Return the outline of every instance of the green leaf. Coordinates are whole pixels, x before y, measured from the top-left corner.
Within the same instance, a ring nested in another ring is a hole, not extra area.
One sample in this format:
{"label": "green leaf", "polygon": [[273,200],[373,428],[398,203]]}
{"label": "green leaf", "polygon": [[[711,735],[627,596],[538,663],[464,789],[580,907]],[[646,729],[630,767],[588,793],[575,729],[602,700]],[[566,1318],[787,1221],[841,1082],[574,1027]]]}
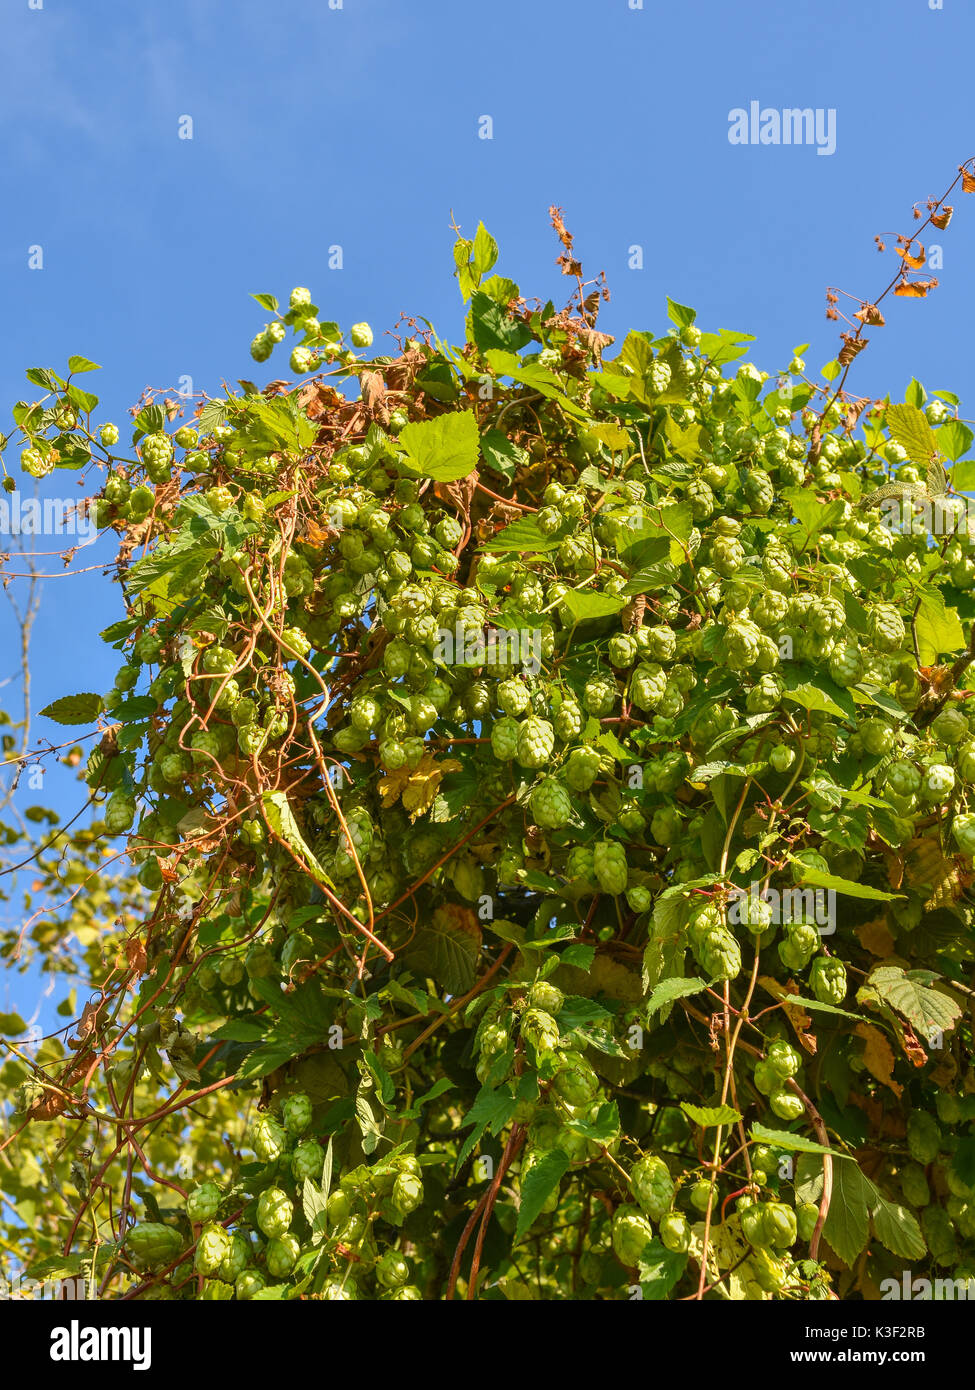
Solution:
{"label": "green leaf", "polygon": [[471,988],[476,977],[479,949],[476,937],[467,932],[438,924],[433,919],[420,928],[407,948],[398,957],[414,974],[431,977],[449,993],[456,996],[464,993]]}
{"label": "green leaf", "polygon": [[611,616],[619,612],[625,605],[625,600],[619,596],[587,591],[569,590],[563,596],[561,602],[569,611],[575,621]]}
{"label": "green leaf", "polygon": [[697,315],[694,309],[683,305],[667,297],[667,316],[679,329],[693,325]]}
{"label": "green leaf", "polygon": [[55,391],[66,384],[58,375],[49,369],[41,368],[30,368],[25,371],[26,378],[33,384],[40,386],[50,391]]}
{"label": "green leaf", "polygon": [[956,609],[947,607],[941,592],[934,588],[924,590],[920,598],[920,606],[915,623],[922,665],[936,664],[944,654],[958,652],[966,646],[966,638]]}
{"label": "green leaf", "polygon": [[869,1213],[876,1200],[876,1190],[855,1162],[834,1165],[832,1195],[823,1234],[836,1253],[848,1266],[852,1266],[866,1245],[869,1231]]}
{"label": "green leaf", "polygon": [[543,535],[531,518],[525,517],[512,522],[482,546],[482,550],[491,553],[503,553],[512,552],[525,553],[549,551],[558,547],[560,540],[552,536]]}
{"label": "green leaf", "polygon": [[474,343],[481,353],[497,351],[514,353],[531,341],[531,333],[524,324],[513,318],[506,307],[482,291],[476,290],[470,298],[470,327]]}
{"label": "green leaf", "polygon": [[89,723],[96,719],[102,708],[102,696],[92,692],[63,697],[53,702],[40,711],[41,716],[47,717],[62,725],[80,725]]}
{"label": "green leaf", "polygon": [[679,1282],[687,1263],[688,1257],[686,1253],[677,1253],[666,1249],[656,1237],[645,1245],[637,1264],[637,1269],[644,1300],[655,1301],[665,1300],[672,1289]]}
{"label": "green leaf", "polygon": [[871,1222],[875,1236],[891,1253],[906,1259],[917,1260],[923,1258],[928,1250],[916,1218],[907,1207],[884,1198],[875,1188],[876,1204],[871,1211]]}
{"label": "green leaf", "polygon": [[528,452],[512,441],[501,431],[493,429],[481,434],[480,443],[481,455],[486,465],[509,480],[514,481],[516,470],[528,462]]}
{"label": "green leaf", "polygon": [[832,381],[839,375],[841,368],[838,361],[834,359],[824,365],[821,371],[822,376],[828,381]]}
{"label": "green leaf", "polygon": [[323,1194],[327,1198],[330,1192],[332,1184],[333,1168],[333,1136],[330,1136],[326,1150],[321,1181],[321,1186]]}
{"label": "green leaf", "polygon": [[474,240],[473,247],[472,264],[474,273],[479,279],[494,267],[498,257],[498,246],[496,241],[487,231],[482,221],[480,222]]}
{"label": "green leaf", "polygon": [[492,370],[500,377],[509,377],[545,397],[557,401],[563,412],[575,418],[588,420],[588,415],[567,396],[558,379],[552,372],[534,363],[525,363],[514,353],[490,348],[485,355]]}
{"label": "green leaf", "polygon": [[270,294],[262,293],[254,293],[251,297],[263,308],[269,312],[273,313],[277,313],[279,308],[279,303],[276,297]]}
{"label": "green leaf", "polygon": [[143,435],[164,431],[166,417],[162,406],[154,403],[144,407],[136,417],[133,423],[133,444],[137,443]]}
{"label": "green leaf", "polygon": [[648,1019],[659,1009],[681,998],[698,993],[707,988],[707,983],[698,977],[684,978],[671,977],[663,980],[653,989],[647,1002],[646,1011]]}
{"label": "green leaf", "polygon": [[561,1149],[552,1149],[547,1152],[520,1182],[520,1204],[514,1242],[520,1241],[540,1214],[551,1193],[556,1189],[571,1164],[567,1156]]}
{"label": "green leaf", "polygon": [[26,1032],[28,1026],[17,1013],[0,1013],[0,1036],[7,1037],[13,1037],[18,1036]]}
{"label": "green leaf", "polygon": [[472,411],[459,411],[406,425],[400,433],[399,441],[405,452],[408,465],[422,476],[439,481],[452,481],[468,476],[477,465],[480,439],[475,416]]}
{"label": "green leaf", "polygon": [[891,437],[905,449],[913,462],[926,466],[939,451],[938,440],[923,413],[915,404],[891,404],[887,410],[887,425]]}
{"label": "green leaf", "polygon": [[926,392],[922,385],[916,378],[912,378],[905,393],[905,400],[909,406],[919,408],[924,405],[926,398]]}
{"label": "green leaf", "polygon": [[951,472],[951,484],[959,492],[967,492],[975,490],[975,459],[968,459],[957,463]]}
{"label": "green leaf", "polygon": [[812,712],[822,712],[845,718],[853,714],[853,701],[847,692],[843,692],[843,705],[849,704],[849,709],[843,708],[832,695],[823,688],[826,684],[826,677],[821,677],[814,681],[803,681],[797,672],[788,671],[785,678],[789,687],[784,694],[785,699],[791,701]]}
{"label": "green leaf", "polygon": [[309,868],[316,879],[330,888],[334,888],[334,884],[302,836],[285,792],[267,791],[262,794],[261,802],[265,820],[270,828]]}
{"label": "green leaf", "polygon": [[852,897],[880,901],[890,901],[903,898],[902,894],[891,893],[834,875],[823,872],[801,861],[792,860],[793,863],[798,863],[802,871],[799,882],[815,887],[827,889]]}
{"label": "green leaf", "polygon": [[835,1159],[853,1158],[841,1151],[824,1146],[801,1135],[782,1130],[769,1128],[759,1123],[754,1123],[751,1130],[751,1136],[755,1141],[787,1150],[817,1155],[831,1155]]}
{"label": "green leaf", "polygon": [[790,995],[787,1003],[799,1005],[806,1009],[839,1016],[858,1021],[866,1021],[865,1015],[854,1013],[831,1004],[797,995]]}
{"label": "green leaf", "polygon": [[915,1030],[926,1040],[938,1032],[949,1032],[956,1027],[962,1012],[960,1005],[951,997],[930,987],[931,981],[937,978],[932,972],[923,970],[905,971],[901,966],[879,965],[868,976],[865,987],[873,989],[882,1000],[911,1023]]}
{"label": "green leaf", "polygon": [[310,1179],[306,1178],[303,1183],[302,1192],[302,1207],[303,1213],[312,1231],[313,1240],[320,1240],[326,1232],[328,1223],[327,1214],[327,1195],[313,1183]]}
{"label": "green leaf", "polygon": [[483,1085],[472,1106],[463,1119],[461,1127],[474,1126],[458,1155],[455,1165],[455,1172],[461,1168],[485,1130],[495,1136],[511,1120],[519,1102],[506,1084],[495,1089]]}
{"label": "green leaf", "polygon": [[566,1123],[570,1129],[596,1143],[607,1144],[620,1135],[620,1121],[617,1103],[613,1101],[601,1104],[594,1120],[584,1120],[578,1116],[570,1118]]}
{"label": "green leaf", "polygon": [[68,360],[68,366],[70,374],[79,374],[101,369],[99,365],[86,357],[79,355],[71,355]]}
{"label": "green leaf", "polygon": [[725,1105],[710,1107],[703,1107],[683,1102],[680,1107],[689,1118],[700,1127],[707,1128],[729,1125],[739,1122],[742,1118],[741,1114],[731,1106]]}

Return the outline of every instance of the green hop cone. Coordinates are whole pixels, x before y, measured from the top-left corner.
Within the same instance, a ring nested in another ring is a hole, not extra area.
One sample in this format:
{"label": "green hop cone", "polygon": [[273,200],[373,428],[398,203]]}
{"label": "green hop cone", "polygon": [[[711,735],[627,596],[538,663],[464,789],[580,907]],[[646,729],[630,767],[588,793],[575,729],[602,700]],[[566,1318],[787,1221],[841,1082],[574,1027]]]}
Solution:
{"label": "green hop cone", "polygon": [[613,713],[618,699],[618,688],[615,680],[608,676],[594,675],[586,681],[583,698],[583,705],[587,712],[596,717],[604,717]]}
{"label": "green hop cone", "polygon": [[893,652],[902,647],[906,634],[905,625],[897,609],[888,604],[881,603],[874,606],[868,617],[868,633],[873,646],[880,652]]}
{"label": "green hop cone", "polygon": [[234,1285],[219,1279],[206,1279],[199,1297],[201,1301],[229,1301],[233,1299],[235,1292]]}
{"label": "green hop cone", "polygon": [[518,763],[523,767],[534,769],[546,766],[551,760],[554,747],[554,727],[547,721],[530,716],[519,726],[516,755]]}
{"label": "green hop cone", "polygon": [[627,902],[632,911],[639,913],[645,912],[650,908],[652,901],[652,895],[646,887],[638,884],[627,887],[626,894]]}
{"label": "green hop cone", "polygon": [[772,1092],[769,1097],[769,1105],[773,1112],[778,1118],[789,1121],[797,1119],[804,1113],[804,1105],[800,1097],[789,1089],[783,1087]]}
{"label": "green hop cone", "polygon": [[653,1238],[653,1232],[649,1221],[637,1206],[623,1205],[617,1209],[613,1217],[612,1232],[612,1248],[621,1263],[628,1268],[634,1267],[642,1257],[644,1249]]}
{"label": "green hop cone", "polygon": [[278,1159],[288,1146],[288,1133],[271,1115],[261,1113],[252,1125],[249,1137],[251,1146],[261,1161],[266,1163]]}
{"label": "green hop cone", "polygon": [[220,1188],[214,1183],[208,1181],[200,1184],[187,1195],[186,1204],[187,1216],[192,1224],[200,1224],[211,1222],[216,1215],[223,1197]]}
{"label": "green hop cone", "polygon": [[545,829],[559,829],[567,825],[572,816],[572,804],[570,796],[562,784],[553,778],[546,778],[536,785],[529,798],[529,806],[536,824]]}
{"label": "green hop cone", "polygon": [[183,1241],[178,1231],[161,1223],[148,1222],[135,1225],[125,1237],[125,1248],[132,1262],[141,1270],[151,1270],[165,1267],[175,1260],[183,1247]]}
{"label": "green hop cone", "polygon": [[776,1039],[771,1042],[766,1051],[766,1061],[768,1066],[780,1080],[786,1080],[797,1076],[801,1068],[801,1057],[797,1050],[784,1040]]}
{"label": "green hop cone", "polygon": [[805,1202],[799,1205],[796,1210],[796,1218],[797,1238],[805,1243],[811,1239],[819,1218],[819,1208],[815,1203]]}
{"label": "green hop cone", "polygon": [[555,1051],[558,1047],[560,1034],[556,1019],[543,1009],[534,1007],[528,1009],[521,1018],[521,1035],[534,1049],[539,1054]]}
{"label": "green hop cone", "polygon": [[268,1242],[265,1253],[266,1266],[270,1275],[276,1279],[285,1278],[291,1273],[300,1253],[300,1244],[294,1235],[288,1233],[278,1237],[273,1237]]}
{"label": "green hop cone", "polygon": [[293,1136],[299,1136],[309,1127],[312,1117],[312,1104],[308,1095],[303,1092],[297,1092],[284,1098],[281,1103],[281,1112],[284,1125],[289,1134]]}
{"label": "green hop cone", "polygon": [[228,1253],[222,1261],[218,1271],[219,1278],[226,1283],[233,1285],[249,1264],[251,1253],[249,1243],[242,1235],[235,1233],[231,1238],[230,1248]]}
{"label": "green hop cone", "polygon": [[603,892],[616,896],[624,893],[627,885],[628,871],[625,849],[619,842],[607,840],[600,840],[595,843],[593,850],[594,874]]}
{"label": "green hop cone", "polygon": [[683,1253],[687,1251],[690,1245],[691,1233],[689,1224],[686,1216],[682,1211],[671,1211],[662,1217],[659,1224],[659,1232],[661,1243],[669,1250],[676,1253]]}
{"label": "green hop cone", "polygon": [[704,971],[711,977],[717,979],[735,979],[741,971],[741,950],[736,937],[724,927],[719,925],[708,930],[696,945],[692,944],[695,956]]}
{"label": "green hop cone", "polygon": [[423,1185],[421,1179],[415,1174],[411,1172],[401,1172],[396,1177],[390,1197],[390,1201],[395,1211],[402,1219],[418,1208],[423,1200]]}
{"label": "green hop cone", "polygon": [[358,348],[362,348],[370,346],[373,341],[373,333],[369,324],[363,321],[352,325],[350,332],[350,339],[353,345]]}
{"label": "green hop cone", "polygon": [[927,1165],[936,1161],[942,1145],[942,1135],[934,1116],[925,1110],[917,1109],[911,1111],[907,1121],[906,1137],[908,1150],[912,1158],[919,1164]]}
{"label": "green hop cone", "polygon": [[561,703],[558,711],[554,719],[554,725],[556,733],[563,742],[569,742],[580,735],[583,725],[583,716],[581,708],[575,700],[565,698]]}
{"label": "green hop cone", "polygon": [[819,1002],[836,1006],[841,1006],[846,997],[848,986],[846,968],[842,961],[831,957],[819,956],[812,962],[809,975],[809,983],[814,996]]}
{"label": "green hop cone", "polygon": [[291,1156],[291,1171],[296,1182],[301,1184],[307,1179],[317,1182],[321,1180],[324,1167],[325,1155],[321,1146],[316,1140],[305,1140],[297,1145]]}
{"label": "green hop cone", "polygon": [[99,433],[100,442],[106,447],[111,447],[118,443],[119,435],[118,427],[112,423],[107,423],[101,426]]}
{"label": "green hop cone", "polygon": [[675,1191],[675,1185],[666,1162],[658,1156],[648,1155],[639,1160],[631,1170],[629,1179],[631,1190],[639,1205],[653,1221],[658,1221],[672,1207]]}
{"label": "green hop cone", "polygon": [[261,1271],[253,1267],[249,1267],[238,1276],[235,1282],[236,1297],[240,1300],[246,1301],[254,1298],[259,1291],[266,1287],[266,1281]]}
{"label": "green hop cone", "polygon": [[109,835],[119,835],[128,831],[132,826],[136,813],[136,805],[135,798],[128,792],[120,789],[112,794],[106,806],[105,821],[106,830]]}
{"label": "green hop cone", "polygon": [[408,1283],[411,1273],[411,1267],[409,1262],[398,1250],[388,1249],[377,1262],[375,1271],[378,1282],[386,1289],[400,1288]]}
{"label": "green hop cone", "polygon": [[952,835],[958,848],[963,855],[975,855],[975,814],[969,813],[962,813],[955,816],[952,825]]}
{"label": "green hop cone", "polygon": [[774,1201],[765,1204],[763,1222],[766,1238],[766,1243],[776,1249],[786,1249],[796,1242],[797,1234],[797,1217],[792,1208],[783,1203]]}
{"label": "green hop cone", "polygon": [[578,747],[573,749],[566,763],[564,773],[566,782],[572,790],[582,793],[590,789],[598,774],[602,757],[596,749],[589,747]]}
{"label": "green hop cone", "polygon": [[231,1236],[221,1225],[212,1222],[204,1226],[197,1243],[194,1261],[195,1271],[206,1276],[216,1275],[222,1263],[231,1253]]}
{"label": "green hop cone", "polygon": [[257,1223],[261,1231],[268,1237],[281,1237],[289,1230],[293,1217],[293,1206],[285,1191],[276,1187],[271,1187],[262,1192],[258,1202]]}
{"label": "green hop cone", "polygon": [[561,1010],[564,1000],[562,991],[548,980],[540,980],[533,985],[529,995],[529,1003],[532,1008],[542,1010],[555,1019]]}

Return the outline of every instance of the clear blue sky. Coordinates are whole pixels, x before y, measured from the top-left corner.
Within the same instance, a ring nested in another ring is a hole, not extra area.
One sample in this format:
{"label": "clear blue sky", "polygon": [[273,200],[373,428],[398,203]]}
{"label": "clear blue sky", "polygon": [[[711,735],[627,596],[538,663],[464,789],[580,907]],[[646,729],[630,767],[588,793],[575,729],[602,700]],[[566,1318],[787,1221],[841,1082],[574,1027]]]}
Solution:
{"label": "clear blue sky", "polygon": [[[873,234],[911,230],[910,205],[942,192],[975,146],[970,70],[975,24],[967,1],[821,0],[813,7],[748,0],[643,0],[494,0],[489,6],[441,0],[298,0],[84,0],[5,1],[0,18],[4,214],[0,234],[0,413],[27,394],[22,369],[85,354],[105,367],[87,380],[117,422],[145,386],[173,386],[182,375],[216,395],[222,379],[288,374],[281,349],[264,369],[251,362],[247,345],[265,318],[248,293],[310,285],[323,318],[391,327],[401,310],[425,315],[450,339],[463,321],[451,264],[450,210],[469,233],[481,218],[501,244],[501,269],[531,294],[564,298],[546,208],[562,204],[588,274],[606,269],[613,296],[601,328],[664,328],[665,294],[697,308],[704,328],[730,327],[758,335],[752,358],[767,370],[785,367],[794,344],[811,340],[810,368],[836,356],[838,332],[823,316],[826,284],[875,295],[893,272],[873,247]],[[975,287],[975,196],[957,195],[955,223],[942,235],[941,288],[925,302],[894,300],[849,383],[857,392],[900,395],[911,376],[963,396],[963,413],[975,414],[967,334]],[[111,583],[96,575],[47,583],[34,638],[34,708],[76,689],[108,689],[117,664],[96,633],[119,614]],[[756,101],[770,108],[812,107],[835,111],[836,152],[822,157],[814,146],[730,145],[728,112]],[[0,1005],[32,1010],[36,988],[15,977],[0,985]],[[77,807],[74,781],[55,773],[44,797],[66,815]],[[17,670],[6,613],[0,613],[0,681]],[[344,269],[326,269],[327,247],[342,245]],[[631,245],[643,246],[644,270],[627,268]],[[29,247],[43,247],[43,270],[28,269]],[[493,118],[493,140],[478,139],[480,117]],[[183,116],[192,117],[193,139],[177,138]],[[35,732],[59,738],[57,727],[39,719]]]}

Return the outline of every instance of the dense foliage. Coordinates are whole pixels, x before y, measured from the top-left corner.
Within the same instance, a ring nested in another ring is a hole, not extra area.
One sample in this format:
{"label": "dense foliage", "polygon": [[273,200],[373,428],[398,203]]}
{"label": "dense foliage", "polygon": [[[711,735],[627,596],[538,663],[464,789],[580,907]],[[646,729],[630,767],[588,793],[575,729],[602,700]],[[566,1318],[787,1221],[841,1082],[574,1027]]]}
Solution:
{"label": "dense foliage", "polygon": [[[93,514],[119,540],[116,575],[125,614],[102,635],[121,659],[113,690],[64,696],[46,712],[68,726],[99,725],[84,772],[103,821],[40,855],[37,889],[66,882],[92,992],[73,1037],[8,1050],[3,1235],[38,1276],[81,1272],[114,1298],[874,1298],[903,1272],[968,1278],[975,1255],[975,1086],[971,1033],[975,743],[963,683],[975,640],[972,557],[959,460],[973,439],[952,395],[911,384],[905,402],[853,402],[793,360],[786,380],[744,365],[745,334],[700,332],[692,310],[671,302],[668,334],[629,333],[620,347],[594,327],[603,287],[585,283],[557,218],[576,292],[567,309],[527,302],[493,267],[498,250],[484,229],[454,248],[467,337],[459,349],[412,322],[393,356],[371,355],[371,329],[320,322],[308,290],[296,289],[251,345],[259,363],[291,332],[296,377],[199,403],[145,398],[127,453],[77,376],[33,369],[47,399],[15,407],[28,474],[99,465],[106,472]],[[96,862],[112,837],[124,837],[137,882]],[[25,932],[45,960],[58,954],[50,916]]]}

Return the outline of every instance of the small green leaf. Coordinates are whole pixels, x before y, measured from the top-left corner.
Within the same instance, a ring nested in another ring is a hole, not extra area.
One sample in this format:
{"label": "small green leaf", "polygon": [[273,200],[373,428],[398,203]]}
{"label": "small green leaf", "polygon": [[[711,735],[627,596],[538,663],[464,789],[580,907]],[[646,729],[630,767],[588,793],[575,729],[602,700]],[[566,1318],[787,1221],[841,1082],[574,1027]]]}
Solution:
{"label": "small green leaf", "polygon": [[0,1013],[0,1036],[9,1037],[19,1036],[26,1032],[28,1026],[17,1013]]}
{"label": "small green leaf", "polygon": [[836,1159],[845,1159],[851,1156],[808,1139],[803,1136],[786,1131],[769,1128],[759,1123],[754,1123],[751,1129],[751,1136],[755,1141],[787,1150],[818,1155],[830,1155]]}
{"label": "small green leaf", "polygon": [[611,616],[619,612],[625,605],[625,600],[615,595],[585,591],[569,590],[563,596],[561,602],[569,611],[575,621]]}
{"label": "small green leaf", "polygon": [[893,1254],[905,1259],[917,1260],[923,1258],[928,1250],[916,1218],[908,1208],[885,1198],[877,1192],[877,1201],[871,1212],[871,1223],[877,1239]]}
{"label": "small green leaf", "polygon": [[689,327],[694,324],[697,315],[694,309],[677,302],[667,297],[667,313],[669,320],[679,328]]}
{"label": "small green leaf", "polygon": [[693,1122],[703,1128],[708,1128],[728,1125],[736,1123],[742,1119],[742,1115],[731,1106],[723,1105],[712,1107],[703,1107],[684,1102],[680,1107]]}
{"label": "small green leaf", "polygon": [[923,413],[915,404],[891,404],[887,410],[887,424],[891,437],[904,448],[913,462],[926,466],[939,451],[938,440]]}
{"label": "small green leaf", "polygon": [[68,360],[68,366],[70,374],[79,374],[100,369],[99,365],[86,357],[79,355],[72,355]]}
{"label": "small green leaf", "polygon": [[680,998],[693,995],[707,988],[707,983],[698,977],[687,978],[687,979],[672,977],[660,982],[653,990],[647,1002],[646,1011],[648,1019],[658,1010]]}
{"label": "small green leaf", "polygon": [[667,1250],[656,1237],[645,1245],[636,1265],[644,1301],[664,1301],[682,1275],[687,1264],[688,1255]]}
{"label": "small green leaf", "polygon": [[96,719],[102,708],[102,697],[92,691],[80,694],[63,697],[50,704],[40,711],[41,715],[63,725],[80,725],[90,723]]}
{"label": "small green leaf", "polygon": [[531,1169],[527,1176],[522,1178],[520,1186],[521,1198],[514,1241],[520,1241],[540,1214],[551,1193],[556,1189],[569,1167],[569,1159],[561,1149],[551,1149]]}
{"label": "small green leaf", "polygon": [[478,226],[473,245],[472,265],[474,273],[479,279],[494,267],[498,257],[498,246],[496,241],[487,231],[482,221]]}
{"label": "small green leaf", "polygon": [[277,298],[271,294],[261,293],[254,293],[251,297],[263,308],[269,312],[278,313],[279,305]]}

